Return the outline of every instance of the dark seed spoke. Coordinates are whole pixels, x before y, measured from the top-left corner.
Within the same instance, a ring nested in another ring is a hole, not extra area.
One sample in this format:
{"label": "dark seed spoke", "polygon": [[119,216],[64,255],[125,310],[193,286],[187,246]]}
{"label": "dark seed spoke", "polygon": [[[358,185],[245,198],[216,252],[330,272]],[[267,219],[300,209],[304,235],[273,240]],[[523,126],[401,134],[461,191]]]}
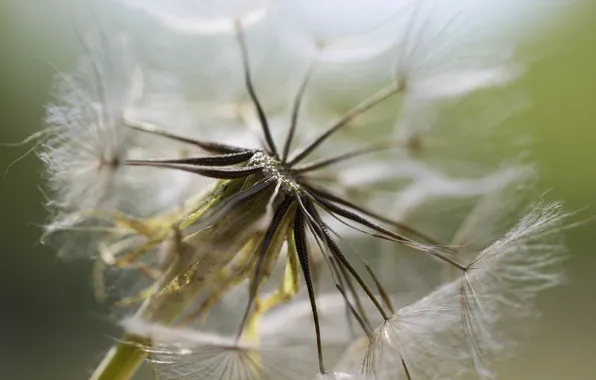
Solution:
{"label": "dark seed spoke", "polygon": [[[429,246],[418,243],[412,240],[388,230],[364,218],[359,215],[344,209],[334,204],[319,197],[314,196],[313,198],[325,209],[333,215],[337,214],[380,233],[381,234],[370,234],[373,236],[409,246],[410,247],[419,251],[427,253],[465,272],[468,268],[449,257],[450,252],[446,252],[440,247]],[[348,224],[347,225],[355,229],[360,230],[355,227]]]}
{"label": "dark seed spoke", "polygon": [[335,204],[315,195],[314,194],[314,199],[322,206],[331,213],[339,215],[382,234],[384,234],[400,242],[416,246],[420,245],[410,239],[389,230],[355,213],[338,206]]}
{"label": "dark seed spoke", "polygon": [[[345,276],[345,269],[337,264],[337,260],[334,259],[333,256],[327,254],[319,237],[316,233],[313,224],[314,219],[311,217],[305,209],[299,198],[298,199],[300,207],[303,213],[307,215],[306,222],[309,229],[319,248],[329,267],[332,279],[334,282],[336,287],[340,292],[345,302],[347,310],[356,319],[367,336],[370,336],[372,332],[372,328],[364,310],[363,309],[361,303],[355,307],[353,306],[344,289],[344,276],[346,283],[350,279]],[[359,303],[359,298],[356,293],[352,293],[356,302]],[[363,314],[361,316],[357,310],[357,309]],[[354,292],[352,285],[350,290]],[[340,272],[340,268],[344,270]]]}
{"label": "dark seed spoke", "polygon": [[176,135],[160,129],[150,124],[142,122],[134,122],[128,121],[127,124],[129,128],[142,132],[160,136],[172,140],[196,146],[208,152],[218,154],[226,154],[246,152],[250,151],[250,149],[243,148],[225,144],[215,142],[199,140]]}
{"label": "dark seed spoke", "polygon": [[[345,316],[349,326],[352,335],[355,335],[353,329],[351,316],[357,314],[356,308],[352,307],[346,294],[345,290],[345,286],[343,278],[339,274],[339,267],[331,255],[328,259],[326,253],[324,257],[325,257],[329,267],[332,276],[335,283],[336,287],[342,296],[344,300],[345,306]],[[314,237],[316,236],[313,229],[309,224],[309,228]],[[320,245],[318,241],[316,242]]]}
{"label": "dark seed spoke", "polygon": [[315,195],[319,198],[323,198],[327,200],[350,208],[375,219],[409,233],[437,246],[442,246],[442,243],[435,239],[407,225],[388,218],[365,208],[357,205],[329,192],[329,191],[317,188],[309,185],[303,184],[303,185],[311,194]]}
{"label": "dark seed spoke", "polygon": [[303,202],[308,212],[313,218],[315,222],[314,225],[316,234],[323,240],[335,258],[338,260],[339,264],[343,265],[357,282],[373,303],[385,320],[388,320],[388,316],[384,309],[380,303],[360,275],[345,256],[339,247],[330,235],[321,218],[311,201],[308,199]]}
{"label": "dark seed spoke", "polygon": [[349,312],[354,316],[360,326],[367,336],[367,337],[371,337],[373,332],[369,322],[366,319],[365,315],[360,315],[349,300],[346,294],[344,289],[340,286],[336,284],[336,287],[346,302],[347,307]]}
{"label": "dark seed spoke", "polygon": [[229,154],[204,157],[191,157],[179,159],[151,159],[143,160],[146,162],[189,165],[204,166],[229,166],[242,163],[248,161],[256,153],[252,151],[248,151],[244,152],[234,153]]}
{"label": "dark seed spoke", "polygon": [[290,166],[294,165],[302,160],[310,154],[315,149],[332,135],[343,127],[347,125],[350,121],[399,91],[402,88],[397,84],[392,84],[382,89],[349,111],[333,125],[300,151],[290,162]]}
{"label": "dark seed spoke", "polygon": [[262,127],[268,150],[277,159],[278,155],[274,140],[273,140],[265,112],[256,94],[250,72],[250,68],[247,48],[243,29],[240,21],[236,20],[235,26],[238,43],[240,47],[242,60],[245,83],[248,92],[257,112],[261,126]]}
{"label": "dark seed spoke", "polygon": [[305,220],[302,209],[298,208],[294,220],[294,238],[298,257],[302,270],[304,279],[308,293],[310,303],[315,327],[318,354],[319,368],[321,374],[326,373],[323,358],[321,332],[314,290],[310,272],[308,252],[308,247],[305,229]]}
{"label": "dark seed spoke", "polygon": [[347,222],[335,213],[326,208],[323,204],[319,203],[316,197],[309,193],[305,192],[309,197],[322,207],[326,211],[336,220],[350,228],[372,237],[382,239],[393,242],[397,242],[402,244],[406,244],[401,240],[396,240],[395,238],[378,233],[368,231],[363,228],[359,227]]}
{"label": "dark seed spoke", "polygon": [[262,278],[262,267],[271,244],[277,231],[285,216],[294,201],[294,197],[287,197],[277,208],[261,242],[258,249],[254,275],[253,275],[249,290],[249,301],[246,307],[239,330],[238,337],[241,335],[245,327],[253,305],[258,293]]}
{"label": "dark seed spoke", "polygon": [[402,144],[395,142],[382,142],[363,148],[352,151],[333,157],[296,167],[292,169],[294,172],[303,173],[319,169],[354,158],[379,151],[391,149],[402,146]]}
{"label": "dark seed spoke", "polygon": [[[350,277],[349,277],[345,267],[341,265],[338,265],[339,269],[340,277],[345,281],[352,296],[354,300],[355,305],[355,309],[360,313],[362,320],[367,326],[371,326],[371,325],[361,301],[360,297]],[[352,304],[348,302],[350,305]]]}
{"label": "dark seed spoke", "polygon": [[[355,253],[359,260],[365,267],[365,268],[373,280],[381,298],[385,305],[393,315],[394,311],[394,308],[389,295],[380,281],[378,277],[370,265],[354,247],[350,245],[351,250]],[[326,226],[329,230],[340,239],[345,240],[336,232],[330,229],[327,224]]]}
{"label": "dark seed spoke", "polygon": [[261,172],[264,167],[260,166],[233,167],[229,168],[219,168],[215,169],[207,166],[197,166],[185,164],[166,163],[156,162],[149,160],[129,160],[124,163],[130,166],[142,166],[159,168],[174,169],[201,175],[209,178],[226,179],[233,179],[245,177]]}

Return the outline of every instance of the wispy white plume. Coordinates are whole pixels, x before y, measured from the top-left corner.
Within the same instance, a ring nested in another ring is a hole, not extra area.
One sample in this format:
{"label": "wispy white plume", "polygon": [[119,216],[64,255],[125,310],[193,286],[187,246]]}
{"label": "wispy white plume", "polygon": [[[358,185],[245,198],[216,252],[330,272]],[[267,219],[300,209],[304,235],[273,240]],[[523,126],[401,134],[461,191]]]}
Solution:
{"label": "wispy white plume", "polygon": [[[558,240],[566,215],[562,213],[560,204],[539,204],[503,237],[481,251],[467,267],[466,273],[420,300],[401,309],[376,331],[366,354],[364,372],[371,377],[378,379],[400,378],[407,379],[406,370],[411,378],[454,379],[465,373],[476,373],[485,377],[491,377],[491,362],[498,351],[500,359],[509,354],[519,331],[512,333],[516,326],[523,332],[523,319],[535,314],[533,302],[540,291],[547,289],[560,283],[562,279],[558,266],[564,258],[564,249]],[[387,365],[403,359],[404,366]]]}
{"label": "wispy white plume", "polygon": [[312,352],[310,344],[272,343],[266,338],[262,343],[240,340],[235,337],[186,329],[179,329],[148,323],[136,318],[124,320],[123,325],[129,332],[151,340],[151,347],[146,347],[149,354],[149,363],[162,380],[190,380],[207,379],[230,380],[242,379],[293,380],[305,379],[316,370],[316,358]]}
{"label": "wispy white plume", "polygon": [[125,112],[138,95],[138,90],[135,86],[135,67],[124,39],[98,35],[84,42],[89,55],[81,62],[78,75],[72,76],[59,74],[56,89],[56,104],[48,106],[46,123],[56,131],[44,144],[40,156],[45,162],[48,169],[48,180],[52,190],[52,204],[58,211],[58,219],[49,228],[61,228],[61,223],[78,218],[72,214],[80,211],[99,210],[107,210],[117,206],[126,193],[122,172],[123,162],[126,158],[130,140],[130,134],[124,123]]}

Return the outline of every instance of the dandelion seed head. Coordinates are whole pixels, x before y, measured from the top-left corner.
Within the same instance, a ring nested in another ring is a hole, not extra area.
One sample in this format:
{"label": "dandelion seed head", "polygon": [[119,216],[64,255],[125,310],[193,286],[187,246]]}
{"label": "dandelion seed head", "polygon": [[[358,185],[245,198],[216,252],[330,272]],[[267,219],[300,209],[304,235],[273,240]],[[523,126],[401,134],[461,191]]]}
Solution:
{"label": "dandelion seed head", "polygon": [[284,167],[280,161],[262,152],[258,152],[251,158],[251,164],[264,166],[265,173],[283,186],[284,191],[289,192],[293,192],[300,191],[301,189],[300,185],[293,179],[291,173]]}
{"label": "dandelion seed head", "polygon": [[[102,379],[108,368],[130,378],[143,358],[162,379],[307,379],[318,373],[315,379],[453,379],[469,374],[491,378],[495,361],[507,356],[517,336],[508,326],[536,314],[532,304],[538,293],[561,282],[558,268],[564,252],[558,238],[566,217],[559,205],[539,204],[523,217],[515,200],[531,173],[520,156],[493,157],[488,151],[512,104],[521,109],[519,97],[510,102],[489,101],[489,90],[504,91],[524,72],[514,58],[515,43],[495,44],[495,51],[482,41],[495,32],[473,17],[478,8],[469,4],[455,12],[438,1],[375,1],[369,4],[276,1],[170,2],[123,0],[116,3],[141,17],[152,33],[123,23],[122,28],[132,32],[134,44],[120,46],[117,39],[104,38],[89,45],[90,65],[77,77],[62,76],[61,105],[49,107],[48,122],[56,130],[40,154],[47,164],[53,194],[50,202],[57,211],[51,229],[61,229],[67,246],[95,259],[94,282],[98,298],[112,303],[125,335],[91,376]],[[487,114],[470,112],[459,120],[449,107],[466,102],[472,92],[489,105]],[[512,227],[503,223],[514,215],[520,221]],[[487,125],[477,125],[477,119],[490,115]],[[133,52],[141,58],[133,63],[127,59]],[[135,348],[134,359],[123,355]],[[121,361],[138,361],[118,368]]]}

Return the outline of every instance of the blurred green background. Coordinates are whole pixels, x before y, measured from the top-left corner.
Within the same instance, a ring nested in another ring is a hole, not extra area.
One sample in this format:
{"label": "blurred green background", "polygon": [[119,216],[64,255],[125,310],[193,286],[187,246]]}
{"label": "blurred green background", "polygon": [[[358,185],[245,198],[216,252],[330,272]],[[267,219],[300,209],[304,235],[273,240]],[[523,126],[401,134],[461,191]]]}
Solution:
{"label": "blurred green background", "polygon": [[[107,314],[93,299],[90,284],[90,267],[87,263],[58,261],[49,249],[37,243],[44,218],[43,198],[38,188],[42,182],[41,165],[34,155],[29,155],[13,166],[5,177],[4,168],[27,151],[28,147],[13,148],[1,147],[0,152],[0,350],[0,379],[35,379],[54,380],[83,379],[111,343],[110,331],[115,331],[102,316]],[[530,129],[537,143],[533,153],[540,170],[541,188],[550,189],[547,198],[564,200],[568,209],[586,209],[576,218],[584,220],[596,213],[596,6],[588,2],[541,38],[541,44],[527,46],[524,52],[530,59],[530,70],[524,78],[525,88],[534,105],[523,117],[523,126]],[[53,72],[42,60],[48,61],[63,69],[71,68],[77,55],[71,20],[62,7],[69,0],[0,0],[0,142],[20,141],[40,128]],[[569,263],[568,285],[549,292],[539,300],[544,314],[538,332],[520,353],[520,359],[509,362],[503,370],[503,379],[578,380],[596,379],[596,225],[590,221],[568,233],[567,240],[572,257]]]}

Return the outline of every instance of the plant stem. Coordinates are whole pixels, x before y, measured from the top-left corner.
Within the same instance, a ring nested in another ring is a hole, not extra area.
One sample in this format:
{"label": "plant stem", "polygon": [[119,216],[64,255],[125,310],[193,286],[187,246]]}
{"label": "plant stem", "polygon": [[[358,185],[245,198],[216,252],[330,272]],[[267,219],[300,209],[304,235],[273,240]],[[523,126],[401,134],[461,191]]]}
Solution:
{"label": "plant stem", "polygon": [[132,378],[144,360],[146,353],[141,347],[149,344],[149,340],[130,334],[125,334],[122,339],[122,342],[110,349],[102,361],[91,376],[89,380],[128,380]]}

